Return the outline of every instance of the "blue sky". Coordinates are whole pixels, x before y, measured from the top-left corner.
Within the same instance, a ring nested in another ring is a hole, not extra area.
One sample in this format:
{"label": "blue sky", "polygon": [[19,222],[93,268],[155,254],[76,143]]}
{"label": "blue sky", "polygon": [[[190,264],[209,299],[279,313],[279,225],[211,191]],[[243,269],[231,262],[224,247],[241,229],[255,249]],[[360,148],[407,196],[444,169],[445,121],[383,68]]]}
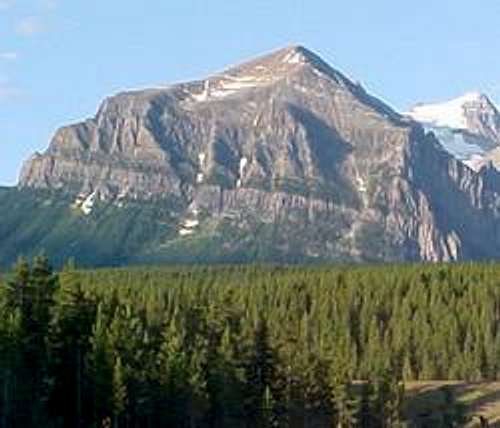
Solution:
{"label": "blue sky", "polygon": [[401,111],[419,101],[430,101],[450,98],[472,90],[486,91],[493,99],[500,100],[500,2],[496,0],[467,1],[429,0],[410,1],[392,0],[245,0],[0,0],[0,184],[14,184],[21,163],[32,151],[45,149],[56,128],[94,114],[103,98],[120,90],[201,77],[253,56],[290,44],[301,44],[317,52],[327,61]]}

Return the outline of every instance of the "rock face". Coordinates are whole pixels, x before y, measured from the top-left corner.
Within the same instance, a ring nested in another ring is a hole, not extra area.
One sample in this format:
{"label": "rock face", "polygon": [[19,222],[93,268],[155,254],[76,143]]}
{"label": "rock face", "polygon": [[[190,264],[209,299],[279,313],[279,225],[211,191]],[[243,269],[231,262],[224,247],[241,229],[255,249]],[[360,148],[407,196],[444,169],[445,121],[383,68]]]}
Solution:
{"label": "rock face", "polygon": [[[416,122],[395,112],[306,49],[293,46],[257,59],[204,80],[153,90],[123,93],[105,100],[95,118],[59,130],[45,153],[34,155],[23,167],[18,188],[47,189],[74,195],[76,208],[84,206],[84,214],[91,216],[94,205],[102,202],[126,205],[127,201],[178,200],[176,236],[166,236],[161,249],[166,255],[172,243],[217,239],[218,246],[228,253],[253,248],[250,243],[260,239],[265,247],[287,260],[288,255],[310,259],[369,261],[415,260],[437,261],[499,257],[500,253],[498,210],[500,206],[500,179],[494,169],[488,168],[475,172],[443,150],[437,139]],[[467,113],[467,124],[479,128],[494,142],[499,137],[498,117]]]}

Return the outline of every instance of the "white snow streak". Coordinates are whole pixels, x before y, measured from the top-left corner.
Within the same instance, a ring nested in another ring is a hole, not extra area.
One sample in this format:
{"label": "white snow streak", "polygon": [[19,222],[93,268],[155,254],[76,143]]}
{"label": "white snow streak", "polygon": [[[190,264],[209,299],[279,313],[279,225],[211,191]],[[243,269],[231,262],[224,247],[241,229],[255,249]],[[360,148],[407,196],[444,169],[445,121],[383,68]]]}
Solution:
{"label": "white snow streak", "polygon": [[248,164],[248,159],[246,157],[242,157],[240,160],[239,171],[240,176],[242,176],[246,167]]}
{"label": "white snow streak", "polygon": [[299,52],[298,52],[293,51],[288,54],[287,54],[283,60],[283,62],[290,64],[300,64],[304,62],[304,60],[303,55]]}
{"label": "white snow streak", "polygon": [[189,219],[184,222],[184,227],[188,229],[191,229],[196,227],[199,225],[199,221],[195,219]]}
{"label": "white snow streak", "polygon": [[[205,166],[206,154],[204,153],[199,153],[198,157],[199,165],[199,170],[202,171],[203,171]],[[198,172],[197,176],[196,177],[196,181],[198,184],[202,183],[204,179],[204,175],[202,172]]]}
{"label": "white snow streak", "polygon": [[[187,236],[191,235],[195,233],[195,229],[199,226],[200,222],[197,218],[189,218],[184,220],[179,231],[179,235],[182,236]],[[197,217],[198,213],[198,209],[194,209],[191,211],[194,217]]]}
{"label": "white snow streak", "polygon": [[92,211],[95,203],[96,193],[97,192],[94,192],[88,196],[82,203],[80,208],[85,215],[89,215]]}
{"label": "white snow streak", "polygon": [[194,93],[190,95],[195,102],[203,102],[226,97],[236,94],[241,91],[251,89],[262,86],[273,81],[275,76],[265,76],[254,74],[234,76],[229,74],[224,74],[218,78],[210,80],[204,81],[204,90],[200,93]]}
{"label": "white snow streak", "polygon": [[358,190],[362,193],[366,193],[368,189],[367,188],[365,181],[365,180],[360,177],[357,177]]}
{"label": "white snow streak", "polygon": [[239,169],[239,177],[237,181],[236,185],[238,188],[242,186],[242,178],[244,174],[246,168],[248,164],[248,160],[246,157],[242,157],[240,160]]}

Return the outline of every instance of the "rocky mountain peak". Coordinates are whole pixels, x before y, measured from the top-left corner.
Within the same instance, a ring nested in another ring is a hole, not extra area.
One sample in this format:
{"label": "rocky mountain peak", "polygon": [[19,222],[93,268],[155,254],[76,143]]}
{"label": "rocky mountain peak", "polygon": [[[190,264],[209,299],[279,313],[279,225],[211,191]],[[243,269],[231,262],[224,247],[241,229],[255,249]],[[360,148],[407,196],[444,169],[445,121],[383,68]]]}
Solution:
{"label": "rocky mountain peak", "polygon": [[479,92],[469,92],[457,98],[445,102],[429,104],[417,104],[407,115],[422,124],[436,135],[445,149],[455,157],[464,162],[473,169],[478,170],[487,162],[491,160],[498,166],[497,155],[491,157],[490,153],[500,146],[500,114],[496,106],[486,94]]}
{"label": "rocky mountain peak", "polygon": [[415,120],[425,124],[437,127],[446,127],[455,129],[468,130],[472,132],[481,131],[483,126],[495,128],[495,132],[498,133],[498,126],[496,122],[498,111],[493,103],[486,94],[478,92],[470,92],[449,101],[427,104],[421,103],[412,108],[408,114]]}
{"label": "rocky mountain peak", "polygon": [[331,67],[316,54],[302,46],[292,45],[275,51],[235,66],[230,67],[203,80],[184,85],[180,98],[188,103],[193,102],[206,102],[217,101],[267,87],[278,82],[287,82],[295,76],[307,74],[310,79],[325,78],[330,80],[334,83],[346,87],[356,88],[346,77]]}
{"label": "rocky mountain peak", "polygon": [[298,67],[308,65],[320,69],[331,69],[331,67],[316,54],[312,51],[300,45],[294,45],[276,50],[268,54],[263,55],[251,60],[230,68],[226,72],[236,74],[253,72],[260,75],[263,72],[286,73],[294,70]]}

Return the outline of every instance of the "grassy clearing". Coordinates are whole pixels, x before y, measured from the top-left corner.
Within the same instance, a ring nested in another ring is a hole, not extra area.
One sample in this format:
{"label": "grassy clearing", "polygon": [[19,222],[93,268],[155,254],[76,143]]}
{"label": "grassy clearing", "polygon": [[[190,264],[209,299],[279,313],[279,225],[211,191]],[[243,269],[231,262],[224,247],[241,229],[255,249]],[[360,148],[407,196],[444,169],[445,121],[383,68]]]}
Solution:
{"label": "grassy clearing", "polygon": [[500,427],[500,382],[476,383],[439,381],[430,382],[410,382],[406,384],[407,395],[406,406],[407,415],[413,420],[418,421],[419,419],[430,418],[435,414],[439,414],[450,409],[454,405],[460,412],[462,410],[470,421],[467,427],[480,427],[480,416],[487,420],[490,427]]}

